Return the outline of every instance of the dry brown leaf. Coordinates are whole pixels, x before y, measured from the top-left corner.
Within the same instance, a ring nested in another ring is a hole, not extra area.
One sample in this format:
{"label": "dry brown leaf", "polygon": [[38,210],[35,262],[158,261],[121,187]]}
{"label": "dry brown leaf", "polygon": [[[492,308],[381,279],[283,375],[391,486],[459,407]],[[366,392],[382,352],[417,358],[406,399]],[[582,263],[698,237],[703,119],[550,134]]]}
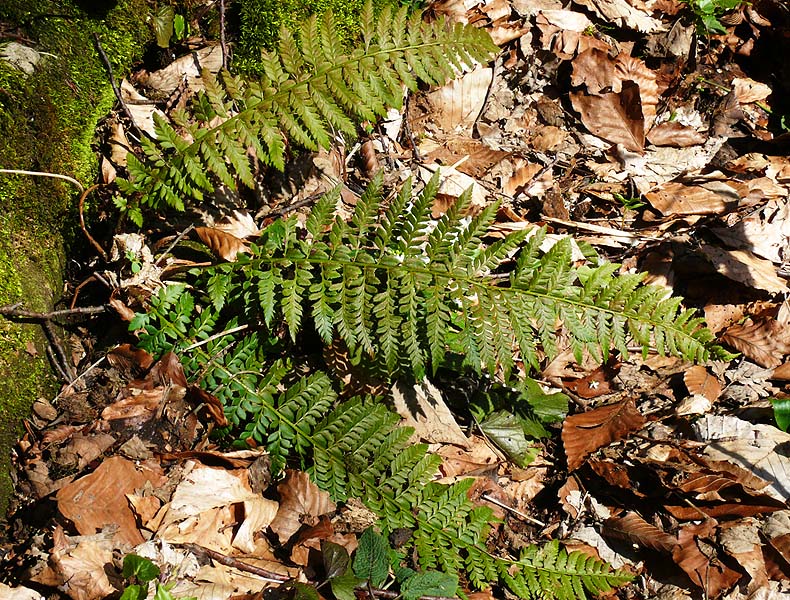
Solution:
{"label": "dry brown leaf", "polygon": [[607,51],[596,48],[591,48],[579,54],[572,62],[571,85],[575,87],[585,85],[589,94],[596,95],[609,92],[619,92],[621,88],[621,81],[615,73],[615,61]]}
{"label": "dry brown leaf", "polygon": [[107,573],[107,567],[112,565],[115,545],[111,535],[100,534],[76,538],[67,537],[59,524],[53,533],[53,549],[50,556],[50,562],[53,570],[59,580],[57,584],[72,600],[97,600],[117,592],[110,582]]}
{"label": "dry brown leaf", "polygon": [[580,113],[583,124],[594,135],[614,144],[620,144],[628,151],[642,153],[644,149],[644,127],[645,123],[640,102],[638,85],[632,82],[624,82],[620,93],[613,92],[599,95],[589,95],[582,93],[570,93],[573,108]]}
{"label": "dry brown leaf", "polygon": [[575,0],[576,3],[586,7],[603,19],[619,27],[626,27],[644,33],[650,33],[663,27],[661,21],[652,17],[631,5],[627,0]]}
{"label": "dry brown leaf", "polygon": [[525,186],[529,186],[540,173],[543,169],[542,165],[529,162],[522,158],[516,158],[513,162],[514,166],[512,174],[508,177],[503,178],[502,187],[502,192],[514,198],[518,194],[525,191]]}
{"label": "dry brown leaf", "polygon": [[217,229],[241,239],[252,237],[257,237],[261,231],[256,225],[252,216],[247,212],[234,210],[232,214],[225,217],[214,225],[214,229]]}
{"label": "dry brown leaf", "polygon": [[137,527],[134,515],[128,505],[126,495],[134,493],[135,489],[142,488],[148,481],[155,488],[161,487],[167,480],[158,464],[137,464],[121,457],[116,456],[107,459],[92,473],[63,487],[57,494],[58,509],[63,516],[71,520],[82,535],[94,534],[109,525],[118,525],[115,537],[118,541],[136,545],[144,541]]}
{"label": "dry brown leaf", "polygon": [[595,398],[613,392],[610,382],[614,376],[615,377],[620,365],[616,363],[600,366],[583,377],[569,380],[563,380],[564,386],[575,394],[583,398],[588,399]]}
{"label": "dry brown leaf", "polygon": [[141,94],[124,78],[120,86],[121,96],[126,103],[129,112],[135,126],[139,129],[146,132],[154,139],[157,137],[154,124],[154,113],[166,122],[170,121],[163,111],[156,107],[154,102],[150,100]]}
{"label": "dry brown leaf", "polygon": [[741,105],[763,101],[771,95],[772,89],[767,85],[749,78],[735,78],[732,82],[733,93]]}
{"label": "dry brown leaf", "polygon": [[650,143],[656,146],[687,147],[703,144],[708,137],[692,127],[682,124],[676,121],[667,121],[652,128],[647,134],[647,138]]}
{"label": "dry brown leaf", "polygon": [[790,353],[790,336],[788,336],[788,328],[770,319],[762,319],[754,322],[749,318],[742,324],[737,324],[728,328],[721,337],[721,340],[730,345],[735,349],[765,368],[774,368],[780,365],[784,356]]}
{"label": "dry brown leaf", "polygon": [[281,543],[286,543],[304,524],[311,526],[317,523],[319,517],[335,510],[335,505],[328,493],[320,489],[311,481],[306,473],[287,469],[285,478],[277,487],[280,498],[280,506],[276,516],[270,525],[271,529],[278,537]]}
{"label": "dry brown leaf", "polygon": [[634,512],[629,511],[622,516],[609,518],[603,524],[602,532],[605,536],[627,541],[636,545],[667,553],[671,553],[678,542],[676,538],[644,520],[641,516]]}
{"label": "dry brown leaf", "polygon": [[431,122],[437,126],[446,133],[460,133],[471,134],[473,126],[483,106],[493,78],[493,69],[486,67],[480,67],[427,94],[428,99],[432,107]]}
{"label": "dry brown leaf", "polygon": [[684,382],[688,390],[692,394],[700,394],[708,398],[711,402],[715,402],[721,393],[722,388],[721,384],[717,378],[709,374],[706,368],[700,365],[694,365],[685,372],[684,377]]}
{"label": "dry brown leaf", "polygon": [[739,199],[737,194],[733,189],[732,196],[721,194],[700,185],[691,185],[676,181],[663,184],[658,188],[644,195],[653,207],[665,216],[722,214],[738,204]]}
{"label": "dry brown leaf", "polygon": [[440,470],[445,477],[456,477],[469,474],[476,475],[490,470],[499,464],[500,458],[485,440],[477,436],[473,436],[470,441],[470,447],[466,449],[450,444],[442,445],[437,454],[443,458]]}
{"label": "dry brown leaf", "polygon": [[[783,186],[772,185],[782,197],[771,199],[758,210],[724,227],[714,227],[710,230],[728,246],[738,249],[746,249],[777,264],[781,264],[786,257],[790,256],[790,202],[787,198],[787,192]],[[740,196],[749,198],[755,188],[761,200],[772,197],[766,186],[757,183],[768,178],[757,178],[744,182],[753,189],[739,189]]]}
{"label": "dry brown leaf", "polygon": [[[684,570],[693,583],[705,591],[706,597],[715,598],[725,591],[731,588],[741,577],[739,573],[729,568],[716,558],[715,548],[705,540],[715,538],[716,520],[709,519],[698,525],[688,525],[681,528],[678,535],[678,543],[673,552],[673,557],[680,568]],[[708,554],[701,551],[700,545],[708,550]]]}
{"label": "dry brown leaf", "polygon": [[117,369],[124,375],[128,377],[131,373],[148,370],[153,364],[153,358],[149,353],[130,344],[126,343],[118,346],[107,353],[106,357],[111,366]]}
{"label": "dry brown leaf", "polygon": [[238,253],[243,252],[247,252],[249,248],[244,241],[235,236],[220,229],[208,227],[196,227],[195,230],[200,238],[210,249],[215,255],[224,260],[231,262],[235,261]]}
{"label": "dry brown leaf", "polygon": [[[167,388],[162,387],[149,390],[135,390],[119,400],[107,406],[102,410],[101,417],[107,421],[122,420],[127,421],[126,426],[129,427],[143,423],[153,418],[165,399],[164,394]],[[168,398],[172,397],[168,393]]]}
{"label": "dry brown leaf", "polygon": [[212,420],[220,427],[224,427],[228,425],[227,419],[224,413],[224,409],[221,401],[214,395],[207,392],[196,385],[191,385],[186,389],[196,403],[203,404]]}
{"label": "dry brown leaf", "polygon": [[218,73],[222,65],[222,50],[219,44],[214,44],[194,51],[178,58],[163,68],[141,78],[143,85],[156,91],[160,95],[169,96],[186,80],[188,88],[194,92],[204,88],[200,70],[205,69],[214,74]]}
{"label": "dry brown leaf", "polygon": [[[646,66],[642,60],[630,56],[622,52],[617,58],[615,65],[615,75],[621,84],[629,81],[637,84],[639,91],[639,97],[645,133],[652,128],[656,118],[656,109],[659,100],[658,87],[656,81],[656,74]],[[620,91],[618,88],[612,91]]]}
{"label": "dry brown leaf", "polygon": [[625,437],[628,433],[640,429],[646,421],[644,417],[637,410],[633,399],[629,399],[622,402],[605,406],[580,414],[567,417],[563,423],[562,432],[562,439],[568,463],[568,470],[573,471],[583,464],[585,458],[597,450]]}
{"label": "dry brown leaf", "polygon": [[758,523],[754,518],[746,518],[736,522],[722,523],[719,541],[724,549],[747,573],[750,577],[747,590],[751,595],[768,583],[768,575],[766,571],[766,566],[762,551],[762,543],[759,530]]}
{"label": "dry brown leaf", "polygon": [[773,293],[788,293],[788,288],[787,282],[776,274],[776,267],[771,261],[760,258],[747,250],[728,250],[714,246],[704,245],[699,249],[713,265],[717,272],[732,280],[748,286]]}
{"label": "dry brown leaf", "polygon": [[403,419],[403,424],[414,429],[414,435],[421,440],[429,443],[446,444],[452,444],[465,448],[470,448],[470,442],[457,423],[454,416],[445,403],[441,391],[426,379],[414,384],[396,383],[392,389],[392,397],[395,409]]}

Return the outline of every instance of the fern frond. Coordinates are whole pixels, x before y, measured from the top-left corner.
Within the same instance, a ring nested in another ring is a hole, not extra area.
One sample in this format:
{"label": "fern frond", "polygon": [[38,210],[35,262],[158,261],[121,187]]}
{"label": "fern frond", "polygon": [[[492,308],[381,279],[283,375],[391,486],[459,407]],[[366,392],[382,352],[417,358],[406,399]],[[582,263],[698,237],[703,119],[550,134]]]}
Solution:
{"label": "fern frond", "polygon": [[[401,107],[403,85],[415,90],[418,79],[435,84],[443,83],[477,62],[487,62],[497,49],[486,32],[473,26],[451,25],[443,20],[428,24],[417,18],[407,21],[403,9],[394,14],[387,5],[376,18],[369,3],[363,13],[363,36],[358,48],[346,54],[332,15],[328,13],[320,20],[312,16],[297,35],[283,28],[277,52],[265,53],[261,59],[264,75],[259,82],[244,82],[224,71],[218,79],[205,70],[201,75],[206,87],[192,103],[192,123],[181,114],[177,119],[183,135],[162,119],[156,120],[156,142],[144,141],[142,157],[130,157],[129,180],[120,183],[125,192],[142,194],[142,204],[156,208],[168,206],[183,210],[184,199],[199,200],[213,189],[215,180],[234,188],[236,179],[251,187],[253,180],[248,151],[253,151],[257,159],[281,170],[285,167],[283,133],[308,150],[329,146],[335,131],[354,135],[354,119],[373,120],[386,114],[387,107]],[[399,26],[409,31],[396,31]]]}

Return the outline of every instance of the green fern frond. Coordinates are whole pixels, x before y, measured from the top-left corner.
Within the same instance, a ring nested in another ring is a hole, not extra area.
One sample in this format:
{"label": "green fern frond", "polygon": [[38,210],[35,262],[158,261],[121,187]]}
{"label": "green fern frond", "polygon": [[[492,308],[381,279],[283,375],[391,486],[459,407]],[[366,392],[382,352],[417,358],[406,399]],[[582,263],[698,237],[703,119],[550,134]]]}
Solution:
{"label": "green fern frond", "polygon": [[[494,204],[469,221],[460,217],[469,199],[465,193],[432,229],[428,209],[439,187],[437,178],[410,204],[410,185],[405,186],[378,220],[370,206],[380,201],[380,181],[376,181],[360,202],[350,224],[330,219],[336,192],[321,201],[307,221],[308,239],[298,233],[295,218],[277,222],[265,231],[258,246],[232,266],[222,264],[206,270],[199,285],[208,289],[216,308],[220,300],[211,294],[219,288],[232,296],[239,290],[257,289],[259,308],[267,325],[282,317],[293,340],[309,314],[325,343],[339,336],[351,351],[378,357],[390,372],[409,370],[418,376],[441,365],[449,351],[461,354],[472,369],[509,372],[514,362],[514,350],[520,350],[523,361],[537,369],[542,355],[555,356],[559,330],[564,330],[579,361],[585,351],[604,358],[614,348],[626,356],[630,339],[646,352],[651,348],[693,360],[703,360],[709,355],[711,335],[691,311],[681,311],[678,298],[665,298],[665,289],[641,284],[641,276],[615,276],[616,265],[576,268],[572,265],[570,239],[562,239],[541,255],[539,250],[545,231],[519,232],[486,248],[482,241],[497,210]],[[491,274],[506,268],[511,269],[507,279]]]}
{"label": "green fern frond", "polygon": [[419,80],[441,85],[477,62],[487,62],[497,49],[486,32],[475,27],[438,21],[429,24],[418,17],[406,20],[406,7],[396,12],[387,4],[376,18],[369,2],[361,16],[364,26],[360,47],[346,54],[332,15],[328,13],[320,20],[312,16],[296,35],[283,28],[277,52],[262,55],[263,76],[259,82],[244,81],[223,71],[218,79],[206,71],[202,73],[205,88],[192,103],[192,120],[182,113],[173,117],[179,130],[155,115],[156,142],[144,140],[141,157],[129,156],[129,179],[118,183],[124,192],[142,194],[142,204],[157,208],[164,206],[182,209],[186,198],[199,201],[214,188],[215,180],[233,188],[237,179],[249,187],[254,183],[249,157],[251,151],[258,160],[282,170],[284,166],[285,145],[283,134],[310,151],[329,146],[336,132],[353,135],[356,130],[354,119],[373,120],[386,114],[387,107],[401,107],[404,85],[414,91]]}

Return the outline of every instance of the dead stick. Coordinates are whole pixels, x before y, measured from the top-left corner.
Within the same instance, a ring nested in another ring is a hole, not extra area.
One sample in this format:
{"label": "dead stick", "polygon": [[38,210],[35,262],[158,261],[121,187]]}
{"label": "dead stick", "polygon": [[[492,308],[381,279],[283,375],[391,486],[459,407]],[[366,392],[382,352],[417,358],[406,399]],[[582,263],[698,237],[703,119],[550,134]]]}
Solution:
{"label": "dead stick", "polygon": [[75,379],[77,375],[75,369],[71,364],[51,320],[44,320],[42,326],[53,349],[55,354],[61,362],[61,365],[67,376],[66,381],[70,383]]}
{"label": "dead stick", "polygon": [[91,235],[86,228],[84,217],[84,203],[86,198],[89,193],[100,186],[100,184],[95,184],[83,192],[79,200],[79,216],[81,229],[88,240],[99,252],[105,262],[108,262],[108,257],[105,251]]}
{"label": "dead stick", "polygon": [[220,31],[220,43],[222,58],[222,70],[227,69],[227,49],[225,33],[225,0],[219,0]]}
{"label": "dead stick", "polygon": [[18,308],[19,304],[0,307],[0,315],[11,317],[16,317],[44,321],[48,321],[62,317],[76,315],[89,315],[100,314],[107,311],[107,306],[83,307],[53,311],[45,313],[30,311]]}
{"label": "dead stick", "polygon": [[290,577],[258,567],[196,544],[188,543],[181,544],[181,546],[196,555],[210,558],[215,561],[223,565],[242,571],[254,574],[274,583],[283,583],[291,579]]}

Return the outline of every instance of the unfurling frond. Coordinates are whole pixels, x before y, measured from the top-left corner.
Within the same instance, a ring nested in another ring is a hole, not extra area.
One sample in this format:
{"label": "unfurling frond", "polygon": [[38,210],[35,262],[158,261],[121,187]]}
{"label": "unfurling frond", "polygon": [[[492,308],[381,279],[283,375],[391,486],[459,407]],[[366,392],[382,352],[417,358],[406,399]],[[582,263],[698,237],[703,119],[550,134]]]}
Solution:
{"label": "unfurling frond", "polygon": [[415,90],[418,80],[441,85],[477,62],[487,62],[497,49],[486,32],[473,26],[449,23],[442,19],[429,24],[418,17],[407,19],[405,6],[396,13],[387,4],[376,18],[369,2],[362,15],[363,35],[358,47],[346,53],[330,12],[320,20],[313,16],[296,35],[283,29],[277,52],[263,54],[262,61],[264,74],[260,81],[245,81],[224,71],[218,80],[206,70],[201,74],[206,87],[192,103],[191,119],[182,113],[175,115],[176,128],[162,118],[156,118],[156,141],[145,140],[141,157],[129,156],[129,181],[118,181],[124,193],[142,193],[142,204],[156,208],[168,206],[183,210],[185,200],[201,200],[218,182],[234,188],[237,180],[250,187],[254,184],[250,156],[283,170],[287,137],[309,150],[328,146],[336,133],[353,135],[356,131],[355,120],[374,120],[391,107],[400,108],[404,86]]}

